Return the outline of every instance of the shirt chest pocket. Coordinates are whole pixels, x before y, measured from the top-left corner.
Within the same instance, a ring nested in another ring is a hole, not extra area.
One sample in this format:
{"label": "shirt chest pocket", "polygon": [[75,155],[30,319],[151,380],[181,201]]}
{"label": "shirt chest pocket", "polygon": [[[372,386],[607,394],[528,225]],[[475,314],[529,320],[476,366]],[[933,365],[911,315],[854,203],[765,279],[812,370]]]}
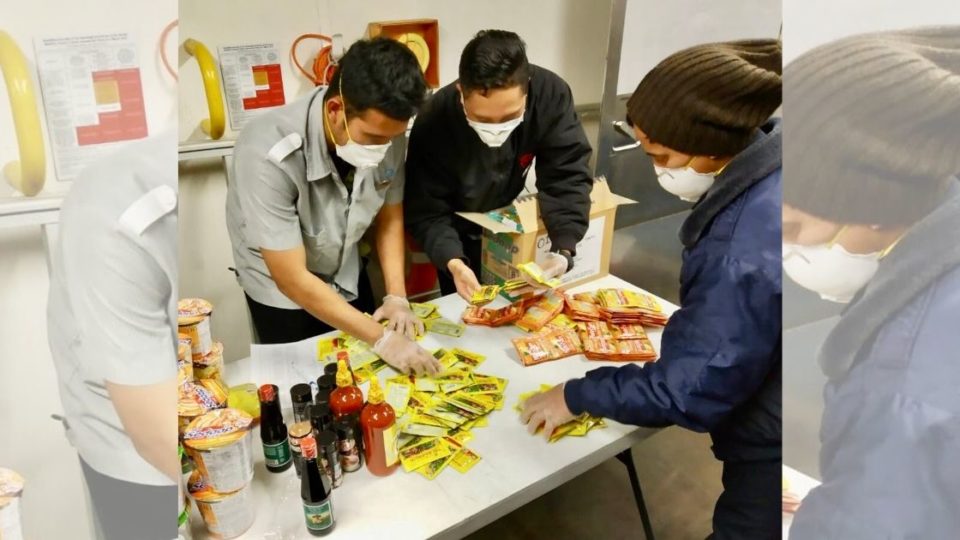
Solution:
{"label": "shirt chest pocket", "polygon": [[324,276],[333,276],[338,268],[341,242],[321,226],[313,231],[301,230],[305,251],[307,268],[312,272]]}

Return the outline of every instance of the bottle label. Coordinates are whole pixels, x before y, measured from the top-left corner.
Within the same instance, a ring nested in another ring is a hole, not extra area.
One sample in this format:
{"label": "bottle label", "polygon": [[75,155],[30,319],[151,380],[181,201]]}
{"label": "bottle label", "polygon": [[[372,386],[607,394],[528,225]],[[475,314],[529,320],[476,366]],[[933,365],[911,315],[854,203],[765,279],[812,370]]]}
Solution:
{"label": "bottle label", "polygon": [[263,447],[266,466],[277,467],[282,466],[289,462],[291,458],[291,453],[288,440],[283,440],[282,442],[272,445],[264,443]]}
{"label": "bottle label", "polygon": [[328,529],[333,526],[334,522],[332,503],[328,497],[324,502],[317,504],[304,503],[303,506],[307,529],[314,531],[322,531]]}
{"label": "bottle label", "polygon": [[389,428],[385,429],[382,433],[386,466],[391,466],[399,461],[399,458],[396,445],[397,441],[396,423]]}

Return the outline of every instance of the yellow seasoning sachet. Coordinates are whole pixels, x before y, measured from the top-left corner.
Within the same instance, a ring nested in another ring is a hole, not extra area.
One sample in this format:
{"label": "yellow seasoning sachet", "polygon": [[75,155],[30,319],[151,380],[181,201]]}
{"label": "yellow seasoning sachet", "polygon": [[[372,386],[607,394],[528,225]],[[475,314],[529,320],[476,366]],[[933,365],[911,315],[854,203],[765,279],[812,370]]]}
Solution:
{"label": "yellow seasoning sachet", "polygon": [[469,470],[481,460],[481,456],[470,449],[463,446],[454,456],[450,464],[451,467],[461,473],[465,473]]}
{"label": "yellow seasoning sachet", "polygon": [[416,471],[429,480],[435,479],[447,466],[455,457],[459,450],[459,447],[452,445],[445,439],[440,439],[441,444],[449,450],[449,454],[428,463]]}
{"label": "yellow seasoning sachet", "polygon": [[404,383],[393,379],[387,381],[386,386],[386,402],[391,405],[397,416],[402,416],[406,411],[409,400],[412,392],[412,388],[409,379],[405,377]]}
{"label": "yellow seasoning sachet", "polygon": [[403,448],[399,451],[400,460],[406,472],[410,472],[419,468],[429,463],[450,455],[452,451],[449,445],[443,442],[443,438],[431,438],[414,445],[410,445]]}

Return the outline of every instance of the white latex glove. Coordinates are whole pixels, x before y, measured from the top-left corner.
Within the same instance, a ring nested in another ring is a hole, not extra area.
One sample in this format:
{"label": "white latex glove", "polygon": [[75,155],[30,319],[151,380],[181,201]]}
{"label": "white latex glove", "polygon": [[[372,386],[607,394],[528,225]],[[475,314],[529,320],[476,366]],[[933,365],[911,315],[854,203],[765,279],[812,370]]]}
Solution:
{"label": "white latex glove", "polygon": [[452,259],[448,264],[448,268],[454,280],[458,294],[469,303],[474,293],[481,287],[475,274],[469,266],[460,259]]}
{"label": "white latex glove", "polygon": [[[543,279],[548,280],[560,277],[566,273],[568,269],[568,262],[565,256],[558,253],[549,252],[545,256],[543,263],[538,263],[543,272]],[[523,278],[534,291],[540,291],[545,289],[544,285],[537,282],[530,276],[526,274],[522,274]]]}
{"label": "white latex glove", "polygon": [[424,323],[415,316],[410,307],[409,301],[405,298],[394,295],[387,295],[383,300],[382,305],[373,313],[373,319],[377,322],[388,320],[387,329],[402,333],[411,339],[416,339],[417,335],[422,335],[424,332]]}
{"label": "white latex glove", "polygon": [[373,351],[387,363],[405,374],[413,373],[419,376],[427,375],[431,376],[440,372],[441,368],[440,364],[432,355],[401,333],[386,329],[381,338],[373,345]]}

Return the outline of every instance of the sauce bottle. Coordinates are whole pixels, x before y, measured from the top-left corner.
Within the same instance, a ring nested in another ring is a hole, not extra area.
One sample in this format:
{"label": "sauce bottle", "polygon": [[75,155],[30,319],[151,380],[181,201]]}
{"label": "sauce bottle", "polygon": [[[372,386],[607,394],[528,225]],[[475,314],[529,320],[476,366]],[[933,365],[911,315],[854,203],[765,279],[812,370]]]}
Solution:
{"label": "sauce bottle", "polygon": [[333,488],[330,480],[318,464],[318,450],[316,441],[311,434],[302,439],[300,443],[304,461],[303,473],[301,477],[301,497],[307,530],[312,536],[324,536],[333,531],[335,525],[334,510],[331,497]]}
{"label": "sauce bottle", "polygon": [[258,391],[261,413],[260,435],[262,443],[266,467],[271,472],[279,473],[288,469],[292,463],[292,457],[289,445],[287,426],[283,422],[277,386],[270,384],[263,384]]}
{"label": "sauce bottle", "polygon": [[364,455],[368,468],[372,474],[379,476],[387,476],[391,474],[397,469],[398,461],[396,446],[396,434],[395,430],[396,416],[392,407],[385,401],[383,392],[376,377],[371,378],[368,403],[363,409],[360,416],[361,431],[363,435]]}
{"label": "sauce bottle", "polygon": [[340,360],[336,380],[337,388],[332,391],[330,395],[329,405],[335,420],[352,413],[360,412],[363,407],[364,402],[361,390],[353,384],[353,378],[345,360]]}
{"label": "sauce bottle", "polygon": [[305,410],[307,405],[313,402],[313,397],[312,390],[309,384],[299,383],[292,386],[290,390],[293,412],[294,422],[300,422],[306,419]]}

